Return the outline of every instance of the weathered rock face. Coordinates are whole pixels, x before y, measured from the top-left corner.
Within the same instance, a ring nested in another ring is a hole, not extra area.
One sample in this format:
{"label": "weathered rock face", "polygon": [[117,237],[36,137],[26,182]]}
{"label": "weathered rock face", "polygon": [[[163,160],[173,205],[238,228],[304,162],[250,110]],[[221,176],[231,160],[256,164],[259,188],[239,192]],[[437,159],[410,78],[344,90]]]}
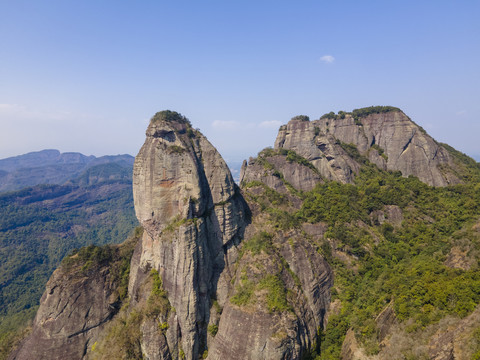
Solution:
{"label": "weathered rock face", "polygon": [[281,127],[275,143],[275,149],[289,149],[294,151],[308,160],[317,168],[322,176],[329,180],[335,180],[343,182],[352,182],[355,173],[359,171],[360,165],[347,154],[337,143],[335,138],[324,129],[321,131],[316,123],[308,121],[303,118],[294,118],[286,125]]}
{"label": "weathered rock face", "polygon": [[70,359],[83,359],[106,325],[119,310],[120,304],[120,293],[126,289],[120,290],[119,272],[112,269],[119,269],[119,264],[125,261],[129,261],[133,249],[134,239],[121,245],[104,248],[102,258],[110,257],[96,263],[96,256],[87,256],[89,263],[79,258],[86,250],[95,248],[86,248],[78,254],[72,257],[69,264],[64,264],[54,272],[48,283],[35,319],[32,332],[15,353],[11,354],[9,358],[18,360],[45,359],[59,360]]}
{"label": "weathered rock face", "polygon": [[81,359],[86,353],[91,340],[100,333],[104,324],[115,314],[116,310],[114,306],[108,302],[108,294],[111,290],[105,283],[105,268],[103,273],[99,273],[93,278],[73,279],[67,279],[56,271],[47,285],[46,291],[41,300],[42,305],[37,313],[33,332],[14,359],[56,359],[60,360],[69,358],[74,359]]}
{"label": "weathered rock face", "polygon": [[[272,169],[265,169],[264,165],[258,161],[251,159],[248,164],[245,162],[242,167],[242,171],[240,177],[240,183],[247,183],[253,181],[260,181],[275,190],[284,193],[286,190],[284,185],[285,181],[298,190],[308,191],[314,188],[316,184],[323,181],[323,179],[319,172],[307,166],[294,162],[287,161],[285,156],[276,155],[268,158],[268,162],[272,165]],[[284,182],[280,179],[275,171],[284,175]]]}
{"label": "weathered rock face", "polygon": [[134,168],[134,193],[136,213],[145,230],[136,263],[132,263],[132,275],[130,281],[130,291],[133,301],[139,296],[136,292],[143,277],[152,267],[159,271],[170,302],[176,313],[173,326],[178,328],[177,334],[168,340],[169,356],[176,359],[181,351],[187,359],[195,359],[205,351],[207,343],[207,330],[212,299],[223,301],[227,298],[228,288],[221,275],[235,256],[236,250],[234,246],[240,242],[247,222],[248,208],[243,200],[226,164],[213,146],[198,132],[192,129],[187,120],[176,113],[162,112],[153,118],[147,130],[147,138],[135,161]]}
{"label": "weathered rock face", "polygon": [[355,145],[359,152],[382,169],[402,171],[403,176],[414,175],[427,184],[435,186],[442,186],[461,182],[453,170],[455,166],[447,150],[436,142],[402,112],[398,110],[381,113],[374,113],[356,119],[348,113],[342,118],[329,118],[311,121],[301,118],[294,118],[286,125],[281,128],[275,142],[275,149],[285,148],[293,150],[302,156],[311,161],[325,178],[346,183],[352,182],[354,175],[359,169],[358,163],[345,152],[339,142]]}
{"label": "weathered rock face", "polygon": [[[317,331],[324,326],[324,317],[330,301],[330,288],[333,284],[333,274],[325,260],[311,244],[305,240],[299,231],[292,231],[287,233],[280,232],[274,237],[275,249],[268,253],[262,253],[252,256],[252,253],[245,253],[237,263],[235,282],[237,290],[245,286],[245,277],[252,285],[256,278],[261,278],[260,287],[256,286],[255,295],[255,300],[241,306],[231,301],[226,302],[218,326],[218,332],[208,351],[208,358],[217,360],[226,359],[236,360],[247,359],[303,359],[309,350],[313,349],[317,340]],[[269,308],[268,303],[269,290],[265,289],[261,283],[267,280],[272,283],[273,278],[285,288],[290,306],[289,309]],[[266,303],[264,298],[266,292],[268,293]],[[285,266],[278,266],[283,261]]]}

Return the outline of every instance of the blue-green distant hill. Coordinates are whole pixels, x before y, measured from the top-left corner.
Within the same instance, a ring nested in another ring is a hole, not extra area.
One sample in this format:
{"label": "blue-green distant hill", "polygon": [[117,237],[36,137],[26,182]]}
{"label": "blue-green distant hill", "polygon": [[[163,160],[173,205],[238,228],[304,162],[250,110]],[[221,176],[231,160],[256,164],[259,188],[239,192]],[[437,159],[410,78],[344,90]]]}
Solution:
{"label": "blue-green distant hill", "polygon": [[83,174],[87,170],[98,167],[93,171],[100,175],[99,180],[120,180],[131,179],[132,169],[134,157],[130,155],[102,156],[103,157],[88,156],[78,153],[69,152],[65,153],[61,153],[57,150],[43,150],[0,160],[0,192],[7,191],[18,190],[30,186],[34,186],[40,184],[55,184],[60,185],[70,180],[74,180]]}

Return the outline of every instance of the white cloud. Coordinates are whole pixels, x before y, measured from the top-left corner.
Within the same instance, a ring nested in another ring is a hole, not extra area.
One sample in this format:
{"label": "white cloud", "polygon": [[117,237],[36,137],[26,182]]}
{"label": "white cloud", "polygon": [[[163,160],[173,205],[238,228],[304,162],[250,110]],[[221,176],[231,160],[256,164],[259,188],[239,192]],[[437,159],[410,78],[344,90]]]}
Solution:
{"label": "white cloud", "polygon": [[18,106],[14,104],[0,104],[0,111],[6,110],[10,110],[15,108],[16,107]]}
{"label": "white cloud", "polygon": [[333,56],[329,55],[325,55],[321,57],[320,60],[321,61],[329,64],[334,62],[335,60],[335,58]]}
{"label": "white cloud", "polygon": [[465,110],[461,110],[457,112],[456,115],[458,116],[462,116],[467,115],[467,111]]}
{"label": "white cloud", "polygon": [[259,124],[259,127],[264,128],[277,128],[282,125],[282,122],[277,120],[273,120],[271,121],[264,121]]}
{"label": "white cloud", "polygon": [[236,121],[230,121],[214,120],[211,126],[216,129],[220,129],[229,130],[237,129],[239,127],[240,123]]}

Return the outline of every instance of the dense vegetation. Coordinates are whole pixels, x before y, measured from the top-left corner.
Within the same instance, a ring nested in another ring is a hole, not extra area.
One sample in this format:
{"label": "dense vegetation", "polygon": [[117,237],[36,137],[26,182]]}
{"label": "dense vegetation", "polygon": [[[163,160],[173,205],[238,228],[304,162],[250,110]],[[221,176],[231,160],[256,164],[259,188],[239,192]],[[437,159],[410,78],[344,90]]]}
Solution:
{"label": "dense vegetation", "polygon": [[[382,171],[361,156],[353,144],[340,145],[363,166],[353,185],[329,181],[319,184],[310,192],[292,192],[288,185],[289,194],[281,194],[260,182],[244,184],[247,198],[259,204],[261,210],[268,215],[269,223],[278,229],[299,228],[302,223],[323,223],[328,227],[325,236],[317,242],[318,251],[323,254],[334,269],[336,286],[332,289],[332,301],[339,301],[342,309],[331,316],[326,329],[321,334],[321,353],[311,355],[319,359],[339,359],[341,347],[347,330],[351,327],[369,354],[379,352],[377,336],[378,330],[375,319],[382,310],[392,305],[397,319],[412,336],[447,316],[462,318],[471,313],[480,302],[480,271],[477,264],[480,251],[480,172],[476,162],[457,152],[452,154],[468,168],[465,184],[437,188],[426,185],[414,177],[403,178],[400,172]],[[244,251],[256,253],[274,248],[276,243],[271,238],[261,233],[244,244]],[[239,304],[249,301],[255,287],[244,277],[232,301]],[[267,157],[279,154],[268,149],[258,156],[267,171],[277,171]],[[292,196],[300,199],[301,207],[292,207],[289,200]],[[452,263],[450,254],[455,251],[464,255]],[[407,351],[404,356],[414,356]]]}
{"label": "dense vegetation", "polygon": [[355,109],[351,112],[340,111],[336,114],[332,112],[322,115],[320,119],[330,119],[334,120],[339,119],[344,119],[347,114],[352,116],[356,119],[367,116],[372,114],[376,114],[385,113],[393,111],[401,111],[400,109],[395,107],[389,106],[373,106],[357,109]]}
{"label": "dense vegetation", "polygon": [[298,115],[294,117],[290,120],[308,121],[310,120],[308,116],[304,115]]}
{"label": "dense vegetation", "polygon": [[[301,209],[296,215],[308,222],[326,222],[329,227],[325,238],[337,240],[336,250],[349,254],[357,267],[351,266],[325,252],[335,270],[336,280],[335,297],[341,300],[342,312],[329,323],[322,346],[322,359],[337,359],[346,330],[351,326],[373,354],[377,350],[375,317],[392,301],[399,321],[409,321],[408,331],[413,332],[438,321],[448,314],[463,317],[472,312],[480,301],[480,274],[476,260],[470,269],[454,269],[445,265],[446,258],[453,246],[461,246],[472,254],[480,250],[480,237],[470,228],[480,217],[480,184],[459,185],[441,188],[427,186],[414,177],[403,178],[400,173],[383,172],[370,165],[362,170],[354,185],[331,183],[322,184],[306,195]],[[383,210],[389,205],[397,206],[402,210],[403,222],[393,225],[387,218],[382,224],[371,214]],[[331,337],[332,331],[343,336]]]}
{"label": "dense vegetation", "polygon": [[171,122],[180,122],[184,123],[190,127],[191,127],[191,124],[189,120],[184,116],[177,112],[169,110],[166,110],[158,112],[152,117],[151,122],[158,122],[162,121]]}
{"label": "dense vegetation", "polygon": [[[10,332],[33,317],[47,281],[53,271],[65,256],[76,248],[92,244],[121,243],[137,224],[133,208],[133,199],[130,181],[118,182],[111,181],[87,187],[48,185],[43,185],[0,195],[0,255],[3,260],[0,264],[0,331],[3,341]],[[81,256],[87,250],[79,252]],[[99,251],[90,249],[95,253]]]}

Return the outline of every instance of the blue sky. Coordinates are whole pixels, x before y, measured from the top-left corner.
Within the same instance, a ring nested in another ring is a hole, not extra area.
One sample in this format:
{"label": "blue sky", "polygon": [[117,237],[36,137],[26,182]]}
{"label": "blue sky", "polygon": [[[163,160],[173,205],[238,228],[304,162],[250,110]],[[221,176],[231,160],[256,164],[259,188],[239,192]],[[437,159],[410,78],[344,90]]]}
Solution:
{"label": "blue sky", "polygon": [[229,161],[244,159],[273,144],[279,126],[297,114],[306,114],[313,120],[330,111],[346,110],[373,105],[390,105],[399,107],[438,140],[447,143],[472,156],[480,159],[480,98],[480,1],[474,1],[196,1],[48,1],[0,0],[0,158],[48,148],[98,155],[125,153],[135,155],[143,142],[148,119],[157,111],[167,109],[175,110],[187,116],[195,127],[199,128]]}

